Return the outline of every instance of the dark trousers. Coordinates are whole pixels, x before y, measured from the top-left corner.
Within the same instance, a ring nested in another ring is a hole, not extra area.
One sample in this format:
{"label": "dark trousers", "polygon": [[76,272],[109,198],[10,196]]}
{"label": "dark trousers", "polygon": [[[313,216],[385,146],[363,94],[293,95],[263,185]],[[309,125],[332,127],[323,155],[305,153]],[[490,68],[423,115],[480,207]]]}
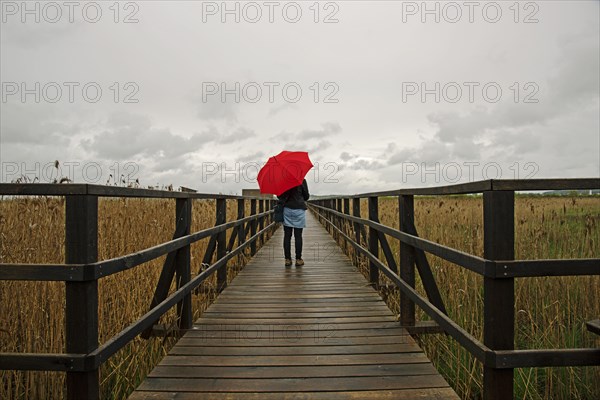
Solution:
{"label": "dark trousers", "polygon": [[293,233],[295,240],[295,251],[296,259],[302,259],[302,244],[303,246],[302,236],[303,228],[295,228],[284,226],[284,255],[286,259],[291,259],[291,238]]}

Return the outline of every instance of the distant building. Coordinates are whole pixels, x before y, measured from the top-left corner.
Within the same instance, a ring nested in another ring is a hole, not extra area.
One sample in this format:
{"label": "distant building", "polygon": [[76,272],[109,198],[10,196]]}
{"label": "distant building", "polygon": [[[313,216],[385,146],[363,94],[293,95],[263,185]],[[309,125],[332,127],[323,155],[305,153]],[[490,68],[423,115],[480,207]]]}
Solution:
{"label": "distant building", "polygon": [[257,197],[267,199],[273,199],[275,195],[270,194],[266,194],[260,193],[260,189],[242,189],[242,196],[246,196]]}

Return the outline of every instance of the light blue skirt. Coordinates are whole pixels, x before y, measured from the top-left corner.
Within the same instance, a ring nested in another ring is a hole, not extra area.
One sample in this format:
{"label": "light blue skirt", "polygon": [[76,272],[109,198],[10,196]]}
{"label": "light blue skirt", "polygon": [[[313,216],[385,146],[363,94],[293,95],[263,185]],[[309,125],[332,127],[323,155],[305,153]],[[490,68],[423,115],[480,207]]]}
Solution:
{"label": "light blue skirt", "polygon": [[306,219],[305,215],[307,210],[301,209],[293,209],[284,207],[284,218],[283,225],[288,227],[299,228],[305,228],[306,224]]}

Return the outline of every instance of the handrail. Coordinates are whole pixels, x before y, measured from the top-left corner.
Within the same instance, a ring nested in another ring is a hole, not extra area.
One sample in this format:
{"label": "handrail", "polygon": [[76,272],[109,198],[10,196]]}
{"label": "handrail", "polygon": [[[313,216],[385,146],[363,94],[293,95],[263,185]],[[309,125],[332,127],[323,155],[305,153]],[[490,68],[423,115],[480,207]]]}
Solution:
{"label": "handrail", "polygon": [[119,272],[127,270],[177,250],[205,238],[251,221],[257,220],[272,214],[272,210],[233,221],[177,238],[143,250],[118,257],[88,264],[20,264],[0,263],[0,280],[22,280],[45,281],[84,281],[95,280],[106,277]]}
{"label": "handrail", "polygon": [[[313,203],[309,206],[325,211],[342,219],[367,226],[401,241],[413,247],[424,251],[483,276],[494,278],[558,276],[600,275],[600,258],[582,259],[556,259],[534,260],[491,260],[480,257],[418,237],[370,220],[349,215]],[[568,265],[568,270],[564,270]]]}
{"label": "handrail", "polygon": [[232,195],[204,193],[150,189],[131,187],[111,186],[77,183],[56,184],[50,183],[0,183],[0,195],[23,196],[27,195],[56,196],[85,195],[92,195],[102,197],[123,197],[146,198],[190,199],[247,199],[268,200],[265,197]]}
{"label": "handrail", "polygon": [[529,191],[552,190],[592,190],[600,188],[600,178],[578,178],[574,179],[527,179],[519,180],[497,179],[484,180],[452,185],[420,188],[411,188],[374,192],[337,196],[321,196],[318,200],[343,199],[349,199],[373,197],[395,196],[406,195],[418,196],[457,195],[481,193],[487,191]]}
{"label": "handrail", "polygon": [[[309,207],[334,236],[353,247],[357,253],[365,256],[368,261],[369,283],[378,288],[380,271],[400,290],[400,322],[409,329],[419,324],[415,319],[415,305],[419,306],[446,333],[484,365],[483,390],[485,400],[513,398],[513,369],[533,367],[589,366],[600,365],[600,348],[514,350],[514,279],[526,277],[600,275],[600,258],[533,260],[514,260],[514,191],[565,190],[600,190],[600,178],[579,179],[489,180],[431,188],[406,189],[337,196],[325,196],[309,201]],[[484,256],[480,257],[419,237],[414,226],[414,196],[470,194],[483,193],[484,225]],[[484,305],[483,342],[475,338],[447,315],[425,253],[431,254],[483,276],[484,286]],[[382,224],[379,220],[378,201],[380,197],[398,197],[400,230]],[[385,236],[400,240],[400,261],[398,266]],[[428,298],[421,296],[415,289],[415,266],[417,267]],[[368,218],[361,218],[360,199],[368,199]],[[379,254],[380,246],[385,256],[380,261]],[[350,205],[352,200],[352,216]]]}
{"label": "handrail", "polygon": [[[112,355],[122,348],[138,335],[153,324],[156,319],[162,315],[203,282],[228,261],[243,251],[252,241],[256,241],[262,234],[267,232],[275,226],[273,222],[247,240],[247,242],[237,247],[225,256],[214,263],[150,310],[140,318],[118,333],[101,345],[94,351],[88,354],[42,353],[0,353],[0,358],[4,361],[1,369],[20,370],[71,371],[77,372],[95,370]],[[40,363],[38,359],[46,360]]]}
{"label": "handrail", "polygon": [[[192,327],[191,293],[216,272],[218,291],[227,285],[227,262],[250,247],[250,255],[256,254],[257,242],[264,243],[265,235],[277,226],[272,220],[274,200],[262,197],[178,192],[134,188],[112,187],[84,184],[0,184],[0,196],[64,196],[66,200],[66,259],[64,264],[46,264],[0,263],[0,280],[64,281],[66,293],[66,352],[57,354],[49,353],[0,353],[0,370],[34,370],[67,372],[67,399],[99,399],[99,367],[115,353],[140,334],[146,339],[151,333],[154,323],[173,306],[178,305],[178,325],[182,332]],[[172,239],[140,251],[97,262],[98,214],[98,197],[130,197],[176,199],[176,228]],[[167,254],[150,308],[143,316],[102,344],[98,346],[98,279],[136,267]],[[193,199],[216,199],[216,223],[213,227],[190,233]],[[211,265],[192,278],[190,268],[190,245],[209,236],[211,241],[203,260]],[[226,223],[226,200],[236,200],[238,204],[237,219]],[[226,243],[226,232],[229,228],[235,230],[230,239],[237,239],[237,247],[233,248],[234,242]],[[173,293],[167,293],[176,274],[177,287]],[[245,200],[250,200],[250,216],[245,216]],[[216,259],[212,261],[215,251]]]}

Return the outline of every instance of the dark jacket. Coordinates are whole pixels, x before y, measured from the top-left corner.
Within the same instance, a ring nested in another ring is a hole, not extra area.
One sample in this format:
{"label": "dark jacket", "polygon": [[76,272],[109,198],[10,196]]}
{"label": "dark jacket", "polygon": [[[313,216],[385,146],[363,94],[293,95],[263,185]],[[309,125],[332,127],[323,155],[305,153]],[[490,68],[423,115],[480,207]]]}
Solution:
{"label": "dark jacket", "polygon": [[306,180],[304,179],[301,185],[299,185],[290,189],[279,196],[278,197],[279,202],[288,208],[295,209],[307,209],[305,201],[309,199],[309,192]]}

